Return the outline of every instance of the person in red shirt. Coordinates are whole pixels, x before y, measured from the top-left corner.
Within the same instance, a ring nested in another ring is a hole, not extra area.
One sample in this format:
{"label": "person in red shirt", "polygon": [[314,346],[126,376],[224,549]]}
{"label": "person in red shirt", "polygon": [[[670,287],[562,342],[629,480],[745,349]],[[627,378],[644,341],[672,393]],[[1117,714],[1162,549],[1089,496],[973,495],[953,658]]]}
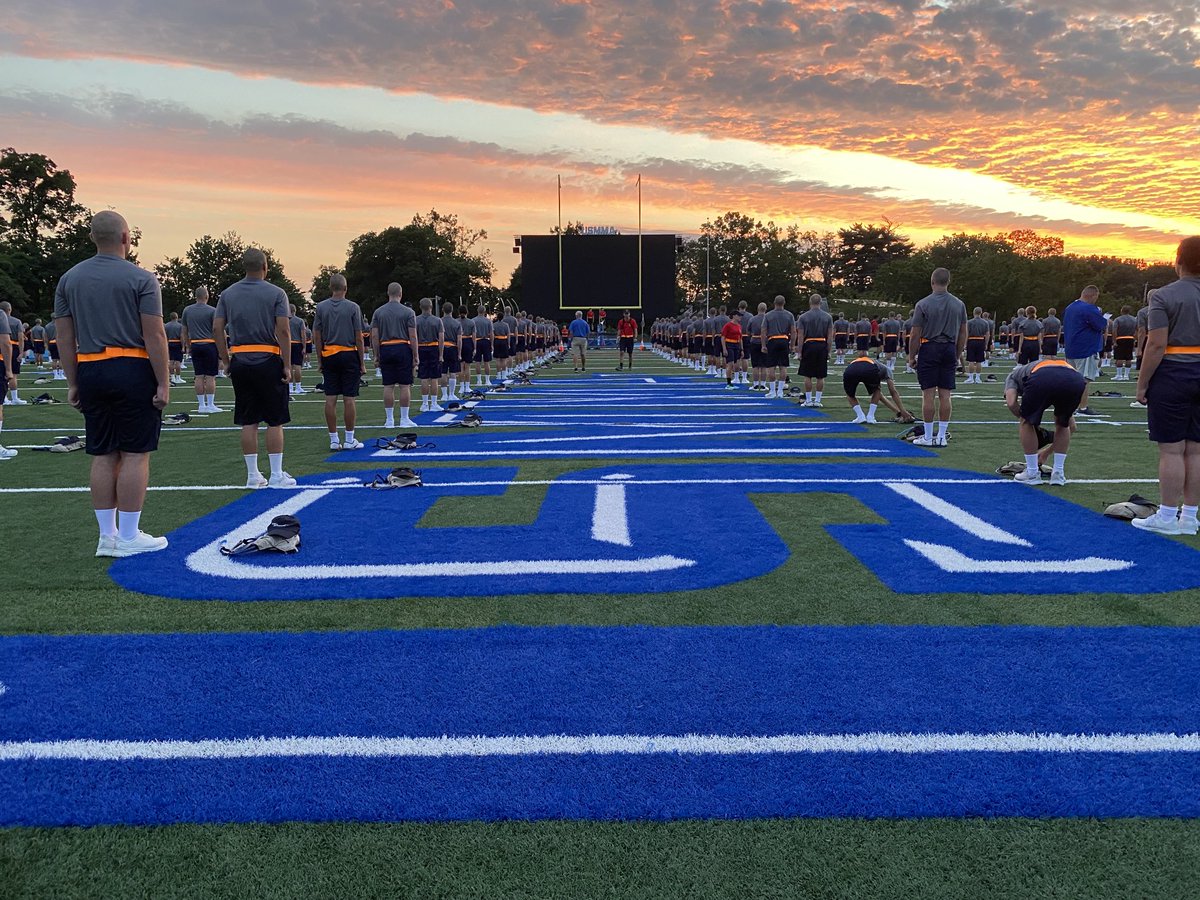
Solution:
{"label": "person in red shirt", "polygon": [[625,310],[617,325],[619,360],[618,371],[623,370],[624,356],[628,356],[630,371],[633,367],[633,357],[634,345],[638,331],[638,327],[629,310]]}
{"label": "person in red shirt", "polygon": [[729,322],[724,325],[721,331],[721,338],[726,366],[727,390],[736,390],[733,380],[742,356],[742,331],[741,320],[743,310],[734,310],[733,315]]}

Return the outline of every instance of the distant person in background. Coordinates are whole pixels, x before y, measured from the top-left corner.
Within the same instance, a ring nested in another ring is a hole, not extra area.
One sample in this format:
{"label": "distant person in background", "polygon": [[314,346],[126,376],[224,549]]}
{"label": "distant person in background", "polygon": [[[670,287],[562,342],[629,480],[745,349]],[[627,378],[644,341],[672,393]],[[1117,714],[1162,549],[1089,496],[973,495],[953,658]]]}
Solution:
{"label": "distant person in background", "polygon": [[768,399],[784,397],[791,350],[795,342],[796,324],[794,315],[785,308],[786,301],[783,295],[775,295],[773,308],[763,315],[760,335],[763,348],[768,390],[764,397]]}
{"label": "distant person in background", "polygon": [[570,324],[568,330],[571,337],[571,347],[575,365],[573,371],[586,371],[586,355],[587,343],[590,332],[590,328],[588,324],[583,318],[582,312],[577,311],[574,319]]}
{"label": "distant person in background", "polygon": [[45,345],[45,328],[42,319],[38,318],[29,330],[29,334],[34,363],[40,367],[44,367],[46,346]]}
{"label": "distant person in background", "polygon": [[872,323],[870,319],[863,313],[855,326],[855,349],[860,351],[863,350],[869,350],[871,345]]}
{"label": "distant person in background", "polygon": [[750,361],[753,379],[752,391],[767,391],[765,368],[765,362],[762,341],[762,330],[763,320],[767,310],[766,303],[760,302],[754,315],[749,318],[748,325],[744,322],[744,328],[748,328],[750,333]]}
{"label": "distant person in background", "polygon": [[95,256],[73,267],[60,279],[55,293],[54,314],[61,358],[68,382],[68,402],[84,414],[87,453],[92,456],[90,491],[100,536],[96,552],[97,557],[126,557],[167,548],[167,538],[148,535],[139,526],[148,485],[151,453],[157,449],[161,427],[161,412],[169,402],[168,356],[159,283],[153,274],[126,260],[131,244],[129,224],[115,211],[101,211],[91,219],[90,236],[98,251]]}
{"label": "distant person in background", "polygon": [[[439,401],[449,402],[457,397],[458,374],[461,367],[461,347],[462,329],[459,319],[454,316],[453,302],[447,301],[442,304],[442,321],[443,327],[442,354]],[[518,353],[523,352],[519,343]]]}
{"label": "distant person in background", "polygon": [[[442,351],[444,332],[442,320],[433,313],[433,298],[421,298],[419,306],[420,312],[416,317],[415,324],[418,347],[418,376],[421,382],[422,399],[421,412],[440,412],[444,409],[437,403],[437,399],[441,370]],[[497,322],[497,327],[503,326],[503,322]]]}
{"label": "distant person in background", "polygon": [[[234,389],[234,423],[241,427],[241,447],[247,472],[246,488],[289,488],[298,483],[283,468],[284,440],[283,426],[290,421],[288,390],[290,383],[291,338],[289,304],[284,290],[266,280],[268,263],[265,253],[257,248],[249,248],[242,255],[243,279],[227,287],[219,296],[213,322],[217,353]],[[260,425],[266,425],[265,441],[269,460],[270,478],[263,477],[258,462]]]}
{"label": "distant person in background", "polygon": [[371,326],[371,340],[375,358],[381,369],[385,418],[384,427],[394,428],[394,409],[396,402],[396,389],[398,385],[401,411],[400,427],[405,428],[416,427],[410,417],[411,389],[414,379],[414,365],[418,355],[418,345],[415,313],[402,302],[403,293],[401,284],[393,282],[388,285],[388,300],[373,314]]}
{"label": "distant person in background", "polygon": [[[910,352],[910,364],[916,369],[922,396],[924,435],[912,441],[915,445],[942,447],[946,445],[946,437],[952,413],[952,393],[955,387],[956,368],[965,351],[967,332],[967,320],[965,304],[947,290],[952,276],[946,268],[936,268],[931,276],[931,294],[919,301],[915,307]],[[935,398],[936,398],[937,429],[934,433]]]}
{"label": "distant person in background", "polygon": [[830,347],[834,332],[833,317],[822,308],[820,295],[812,294],[809,300],[809,309],[798,317],[796,324],[799,361],[799,374],[803,377],[805,397],[802,405],[808,407],[823,408],[823,396],[828,370]]}
{"label": "distant person in background", "polygon": [[460,359],[459,386],[461,396],[465,397],[470,390],[471,376],[471,369],[475,356],[475,320],[469,316],[467,305],[461,305],[458,309],[458,320],[462,335]]}
{"label": "distant person in background", "polygon": [[984,361],[988,338],[990,334],[990,325],[986,319],[982,318],[982,310],[979,306],[973,309],[973,317],[967,322],[967,343],[965,353],[966,384],[981,383],[981,369]]}
{"label": "distant person in background", "polygon": [[61,358],[58,347],[57,336],[57,327],[52,318],[45,326],[46,330],[47,346],[53,372],[52,376],[53,380],[66,380],[65,374],[62,369]]}
{"label": "distant person in background", "polygon": [[1146,349],[1137,384],[1137,400],[1148,405],[1149,440],[1158,444],[1161,504],[1155,516],[1132,521],[1137,528],[1168,534],[1198,534],[1197,507],[1200,502],[1200,236],[1185,238],[1178,246],[1176,258],[1177,281],[1158,289],[1150,303]]}
{"label": "distant person in background", "polygon": [[[12,368],[13,357],[15,353],[12,345],[10,333],[6,329],[0,328],[0,381],[2,389],[6,392],[14,386],[17,380]],[[14,449],[9,449],[0,444],[0,461],[11,459],[18,455],[18,451]],[[4,403],[0,403],[0,432],[2,432],[4,423],[3,408]]]}
{"label": "distant person in background", "polygon": [[742,337],[741,318],[741,310],[735,310],[733,315],[722,326],[720,341],[726,363],[725,370],[727,385],[726,390],[737,390],[734,381],[741,358]]}
{"label": "distant person in background", "polygon": [[[364,319],[359,304],[346,298],[347,282],[343,275],[336,273],[329,278],[330,297],[317,303],[314,318],[314,343],[321,369],[325,398],[324,411],[331,450],[358,450],[364,445],[356,439],[357,398],[360,391],[360,380],[365,370],[365,347],[362,336]],[[337,424],[337,400],[342,399],[345,436],[339,443]]]}
{"label": "distant person in background", "polygon": [[1031,485],[1041,485],[1038,429],[1045,411],[1053,406],[1055,415],[1051,485],[1065,485],[1065,462],[1074,425],[1073,417],[1086,390],[1087,384],[1082,375],[1063,360],[1041,360],[1018,365],[1010,372],[1005,385],[1005,401],[1010,410],[1019,420],[1019,431],[1026,467],[1014,480]]}
{"label": "distant person in background", "polygon": [[637,332],[637,323],[632,317],[629,310],[625,310],[618,322],[617,328],[618,338],[618,371],[624,370],[624,358],[628,357],[628,369],[633,370],[633,358],[634,348]]}
{"label": "distant person in background", "polygon": [[183,344],[182,340],[183,326],[179,319],[179,314],[173,312],[164,326],[168,344],[168,352],[170,383],[176,385],[185,383],[181,374],[183,361]]}
{"label": "distant person in background", "polygon": [[1017,353],[1018,366],[1036,361],[1040,358],[1041,350],[1042,323],[1037,317],[1036,307],[1030,306],[1024,310],[1024,318],[1019,327]]}
{"label": "distant person in background", "polygon": [[184,351],[190,355],[193,366],[197,411],[201,413],[220,413],[225,411],[215,405],[215,380],[218,370],[218,357],[213,330],[214,309],[209,303],[209,295],[206,287],[200,286],[193,291],[193,303],[185,307],[181,319],[183,325],[182,338]]}
{"label": "distant person in background", "polygon": [[1062,325],[1061,320],[1057,317],[1055,308],[1050,308],[1046,316],[1042,321],[1042,339],[1041,356],[1051,358],[1057,356],[1060,342]]}
{"label": "distant person in background", "polygon": [[[1090,384],[1099,376],[1100,354],[1107,330],[1107,321],[1097,305],[1100,290],[1094,285],[1088,285],[1083,290],[1080,297],[1065,308],[1063,318],[1064,351],[1066,359],[1085,379]],[[1083,415],[1094,414],[1088,405],[1088,391],[1085,391],[1078,412]]]}
{"label": "distant person in background", "polygon": [[3,401],[4,406],[26,405],[27,401],[20,399],[17,381],[21,368],[23,328],[19,320],[11,315],[12,307],[8,301],[2,301],[0,305],[0,328],[8,336],[11,349],[11,358],[9,362],[7,371],[12,378],[7,387]]}
{"label": "distant person in background", "polygon": [[493,323],[487,315],[484,304],[478,304],[477,313],[473,320],[475,340],[474,359],[474,370],[476,377],[476,384],[481,386],[491,383],[491,362],[493,358]]}
{"label": "distant person in background", "polygon": [[289,393],[293,395],[299,395],[307,393],[303,388],[302,381],[307,329],[304,320],[297,315],[297,307],[293,304],[289,304],[289,319],[290,357],[287,363],[290,376]]}
{"label": "distant person in background", "polygon": [[1113,356],[1116,369],[1113,377],[1113,381],[1129,381],[1137,344],[1137,320],[1132,314],[1132,306],[1123,306],[1119,314],[1110,321],[1110,329],[1114,339],[1114,347]]}

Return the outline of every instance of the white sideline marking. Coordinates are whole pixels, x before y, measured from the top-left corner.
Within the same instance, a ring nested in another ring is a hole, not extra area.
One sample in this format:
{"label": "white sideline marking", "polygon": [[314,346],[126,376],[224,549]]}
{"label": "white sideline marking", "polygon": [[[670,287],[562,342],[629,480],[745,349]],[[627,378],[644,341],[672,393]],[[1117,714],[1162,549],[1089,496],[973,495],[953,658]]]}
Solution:
{"label": "white sideline marking", "polygon": [[995,526],[913,484],[901,482],[886,484],[888,488],[900,495],[914,502],[966,532],[980,539],[998,543],[1027,547],[1033,546],[1030,542]]}
{"label": "white sideline marking", "polygon": [[951,547],[906,539],[904,543],[943,570],[952,573],[993,574],[1087,574],[1128,570],[1136,565],[1131,561],[1094,557],[1060,560],[976,560]]}
{"label": "white sideline marking", "polygon": [[[573,456],[596,457],[614,456],[618,457],[637,456],[747,456],[798,455],[821,456],[848,455],[890,455],[888,449],[870,449],[825,447],[821,448],[744,448],[662,449],[536,450],[519,449],[490,451],[435,451],[428,453],[413,451],[377,451],[371,454],[372,459],[392,458],[406,456],[428,460],[432,457],[441,458],[477,458],[527,456]],[[624,436],[631,440],[641,436]]]}
{"label": "white sideline marking", "polygon": [[[835,485],[858,484],[875,484],[886,485],[890,483],[876,478],[812,478],[806,479],[763,478],[759,479],[670,479],[642,480],[637,483],[647,485],[712,485],[735,484],[824,484]],[[432,483],[425,483],[425,489],[491,486],[537,486],[558,485],[593,486],[604,482],[573,480],[518,480],[512,481],[482,480]],[[906,484],[949,484],[982,486],[1015,485],[1013,480],[982,476],[978,478],[949,478],[903,479]],[[165,492],[248,491],[244,484],[198,485],[149,486],[148,491]],[[46,487],[0,488],[0,494],[87,493],[91,490],[86,486],[70,487]],[[1119,485],[1159,484],[1157,478],[1139,479],[1071,479],[1070,484],[1096,484]],[[270,489],[280,491],[296,491],[311,490],[313,485],[305,484],[290,488]],[[359,490],[360,484],[336,486],[340,488],[352,487]]]}
{"label": "white sideline marking", "polygon": [[447,423],[454,421],[456,417],[456,413],[450,413],[439,416],[433,420],[435,424]]}
{"label": "white sideline marking", "polygon": [[188,569],[202,575],[241,580],[274,580],[291,581],[315,579],[413,577],[463,577],[484,575],[571,574],[638,574],[669,571],[695,566],[694,560],[665,555],[634,559],[571,559],[468,561],[441,563],[413,563],[341,565],[305,565],[269,567],[256,567],[222,555],[218,549],[224,543],[232,543],[261,533],[275,516],[295,513],[327,495],[332,487],[301,491],[192,553],[184,561]]}
{"label": "white sideline marking", "polygon": [[797,433],[810,433],[825,431],[823,425],[819,427],[805,426],[770,427],[724,430],[684,431],[631,435],[588,435],[584,436],[551,438],[545,437],[497,440],[496,444],[515,444],[596,441],[627,440],[632,437],[639,440],[644,439],[692,437],[701,437],[731,435]]}
{"label": "white sideline marking", "polygon": [[620,483],[599,485],[596,489],[591,534],[593,540],[625,547],[633,546],[629,532],[625,485]]}
{"label": "white sideline marking", "polygon": [[632,735],[628,734],[401,737],[361,736],[302,736],[187,740],[100,740],[82,739],[0,742],[0,762],[39,760],[73,760],[93,762],[156,760],[234,759],[274,757],[460,758],[533,756],[682,755],[696,756],[893,753],[900,754],[986,753],[1130,754],[1200,753],[1200,734],[1163,732],[1091,734],[1002,732],[992,733],[908,733],[872,732],[859,734],[707,735]]}
{"label": "white sideline marking", "polygon": [[3,682],[0,682],[0,696],[4,695],[6,693],[7,689]]}

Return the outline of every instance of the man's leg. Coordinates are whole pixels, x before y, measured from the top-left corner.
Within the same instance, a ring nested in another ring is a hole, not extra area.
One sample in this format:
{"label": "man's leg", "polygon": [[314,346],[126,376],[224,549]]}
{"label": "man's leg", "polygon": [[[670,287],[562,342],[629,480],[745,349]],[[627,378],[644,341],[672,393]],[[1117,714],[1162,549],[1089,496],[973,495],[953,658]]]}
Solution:
{"label": "man's leg", "polygon": [[384,385],[383,390],[383,400],[385,415],[385,420],[384,427],[393,427],[394,423],[395,389],[394,385]]}
{"label": "man's leg", "polygon": [[943,387],[938,389],[938,440],[941,444],[945,442],[948,429],[952,414],[952,391]]}
{"label": "man's leg", "polygon": [[337,395],[326,395],[324,403],[324,416],[329,438],[330,445],[331,449],[340,449],[340,442],[338,433],[336,413]]}
{"label": "man's leg", "polygon": [[930,388],[922,390],[922,418],[925,428],[924,436],[931,440],[935,438],[935,421],[934,417],[935,407],[934,399],[935,389]]}
{"label": "man's leg", "polygon": [[99,528],[101,538],[115,540],[117,533],[117,510],[118,504],[117,481],[121,458],[119,453],[114,453],[93,457],[90,476],[90,491],[92,502]]}
{"label": "man's leg", "polygon": [[1186,451],[1188,441],[1166,444],[1159,444],[1159,475],[1162,506],[1176,509],[1184,499],[1184,489],[1188,476]]}
{"label": "man's leg", "polygon": [[1185,506],[1194,507],[1200,504],[1200,442],[1194,441],[1186,441],[1184,450],[1185,462],[1185,478],[1182,493],[1182,501]]}
{"label": "man's leg", "polygon": [[116,474],[116,490],[118,525],[118,539],[122,541],[130,541],[137,538],[140,530],[140,518],[148,486],[149,470],[149,453],[120,453]]}
{"label": "man's leg", "polygon": [[247,472],[247,487],[260,486],[264,480],[258,465],[258,425],[242,425],[240,433],[240,442]]}
{"label": "man's leg", "polygon": [[401,425],[408,427],[414,426],[410,417],[411,395],[411,386],[407,385],[401,385],[399,392],[399,403],[401,410]]}
{"label": "man's leg", "polygon": [[356,398],[347,396],[343,398],[343,413],[346,432],[351,433],[355,430],[356,424]]}

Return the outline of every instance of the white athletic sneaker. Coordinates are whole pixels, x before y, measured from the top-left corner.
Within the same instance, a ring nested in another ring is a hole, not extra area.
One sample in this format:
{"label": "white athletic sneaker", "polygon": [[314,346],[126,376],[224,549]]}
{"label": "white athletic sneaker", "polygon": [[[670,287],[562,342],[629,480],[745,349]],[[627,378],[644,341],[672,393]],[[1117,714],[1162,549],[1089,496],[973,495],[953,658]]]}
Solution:
{"label": "white athletic sneaker", "polygon": [[136,537],[130,540],[122,540],[118,537],[115,541],[111,555],[118,558],[123,558],[143,553],[159,551],[168,548],[168,540],[164,537],[155,537],[139,530]]}
{"label": "white athletic sneaker", "polygon": [[876,417],[868,415],[865,419],[866,424],[878,424]]}
{"label": "white athletic sneaker", "polygon": [[18,398],[19,399],[14,399],[10,401],[10,405],[18,405],[16,406],[24,405],[28,405],[28,401]]}
{"label": "white athletic sneaker", "polygon": [[867,422],[867,417],[859,415],[852,420],[851,424],[863,424]]}
{"label": "white athletic sneaker", "polygon": [[921,437],[915,438],[912,442],[914,446],[931,447],[937,446],[935,438],[923,435]]}
{"label": "white athletic sneaker", "polygon": [[286,472],[282,472],[278,475],[272,475],[268,482],[268,486],[272,488],[285,488],[294,487],[297,483],[296,479],[291,476]]}
{"label": "white athletic sneaker", "polygon": [[417,427],[416,423],[411,420],[408,416],[405,416],[400,419],[399,426],[401,428],[415,428]]}
{"label": "white athletic sneaker", "polygon": [[215,405],[213,405],[208,407],[205,411],[209,413],[222,413],[226,412],[226,410]]}
{"label": "white athletic sneaker", "polygon": [[5,460],[13,458],[18,455],[18,450],[6,448],[0,445],[0,460]]}
{"label": "white athletic sneaker", "polygon": [[112,536],[100,536],[95,554],[96,558],[111,557],[116,556],[116,547],[117,539],[115,535]]}
{"label": "white athletic sneaker", "polygon": [[1197,535],[1200,531],[1200,521],[1195,518],[1184,518],[1180,517],[1178,522],[1180,533],[1186,535]]}
{"label": "white athletic sneaker", "polygon": [[268,483],[268,479],[259,472],[256,472],[252,475],[248,475],[246,485],[247,489],[256,489],[266,487]]}
{"label": "white athletic sneaker", "polygon": [[428,411],[433,412],[443,412],[444,408],[436,403],[432,403]]}
{"label": "white athletic sneaker", "polygon": [[1063,471],[1059,470],[1057,471],[1052,471],[1049,481],[1049,484],[1053,486],[1063,486],[1067,484],[1067,480]]}
{"label": "white athletic sneaker", "polygon": [[1164,523],[1155,515],[1146,518],[1134,519],[1130,522],[1135,528],[1146,531],[1150,531],[1167,535],[1178,535],[1183,533],[1178,520],[1177,519]]}
{"label": "white athletic sneaker", "polygon": [[814,400],[810,405],[811,407],[821,409],[823,408],[823,401],[818,400]]}
{"label": "white athletic sneaker", "polygon": [[1032,471],[1028,469],[1019,473],[1014,476],[1014,481],[1024,484],[1033,485],[1042,485],[1043,483],[1040,472],[1036,470]]}
{"label": "white athletic sneaker", "polygon": [[1139,402],[1135,400],[1129,404],[1130,408],[1139,409],[1148,409],[1147,405]]}
{"label": "white athletic sneaker", "polygon": [[364,448],[364,444],[356,439],[352,441],[343,441],[341,445],[341,450],[356,450]]}

